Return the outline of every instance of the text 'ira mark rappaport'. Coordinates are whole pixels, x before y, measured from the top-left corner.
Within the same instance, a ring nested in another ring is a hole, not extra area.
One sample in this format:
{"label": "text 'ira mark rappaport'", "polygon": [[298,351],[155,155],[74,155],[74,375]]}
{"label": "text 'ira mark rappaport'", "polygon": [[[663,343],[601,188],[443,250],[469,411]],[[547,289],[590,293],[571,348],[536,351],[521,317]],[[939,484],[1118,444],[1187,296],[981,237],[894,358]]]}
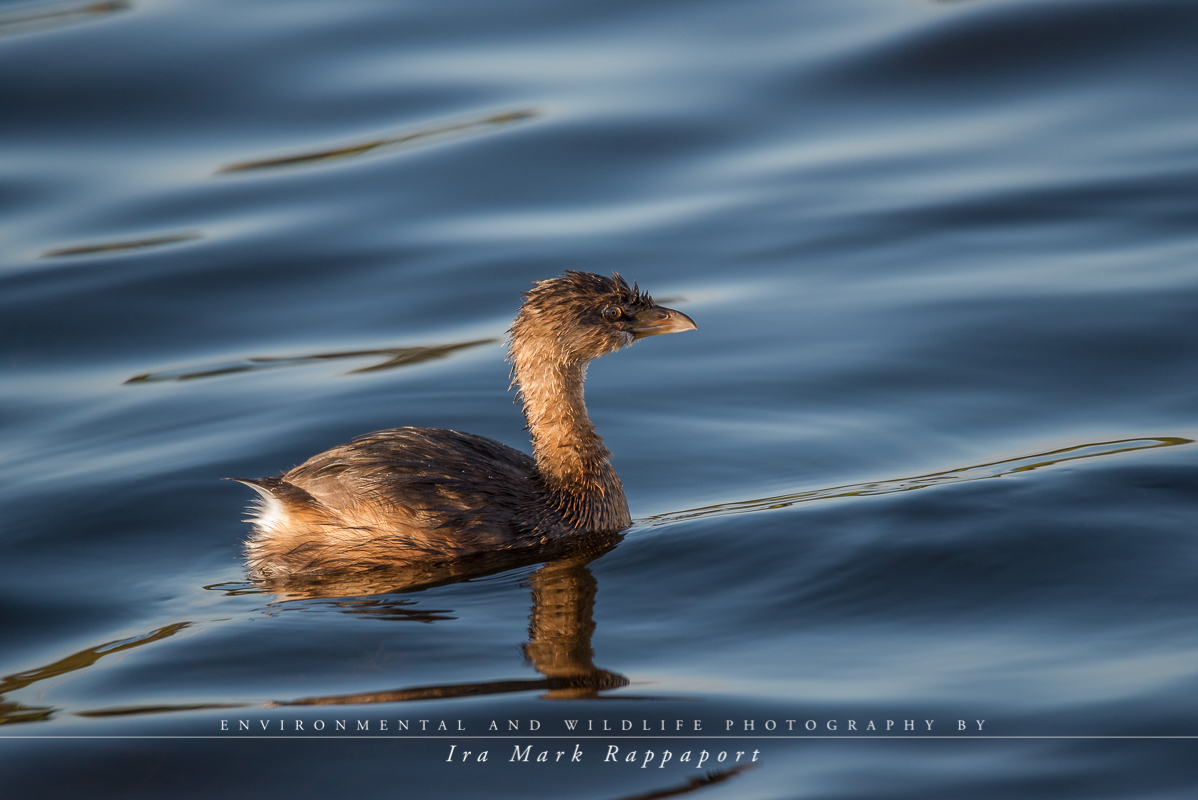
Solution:
{"label": "text 'ira mark rappaport'", "polygon": [[[637,765],[644,770],[652,765],[660,769],[673,762],[679,765],[685,764],[698,769],[715,764],[745,764],[759,761],[760,750],[744,751],[727,751],[687,750],[676,755],[668,749],[662,751],[626,749],[622,752],[620,746],[607,744],[602,763],[621,763]],[[584,752],[580,745],[575,743],[572,750],[543,750],[535,753],[532,745],[515,745],[509,762],[533,763],[583,763]],[[486,763],[489,759],[489,750],[477,752],[461,749],[456,745],[451,745],[445,761],[451,763],[473,762]]]}

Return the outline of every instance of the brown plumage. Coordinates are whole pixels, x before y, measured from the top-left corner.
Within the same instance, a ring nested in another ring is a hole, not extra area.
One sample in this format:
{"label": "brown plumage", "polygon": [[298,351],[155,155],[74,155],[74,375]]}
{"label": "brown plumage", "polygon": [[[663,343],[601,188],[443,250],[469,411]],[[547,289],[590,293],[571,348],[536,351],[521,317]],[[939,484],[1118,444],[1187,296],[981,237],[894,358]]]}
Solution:
{"label": "brown plumage", "polygon": [[695,329],[695,323],[682,313],[662,307],[620,277],[568,271],[558,278],[539,282],[524,295],[523,305],[509,332],[508,359],[532,438],[533,457],[480,436],[448,430],[409,427],[374,432],[318,455],[281,476],[242,481],[260,493],[252,535],[246,543],[247,561],[254,576],[267,578],[349,572],[432,562],[549,543],[574,534],[616,532],[632,524],[624,492],[607,450],[587,414],[582,390],[588,362],[647,336]]}

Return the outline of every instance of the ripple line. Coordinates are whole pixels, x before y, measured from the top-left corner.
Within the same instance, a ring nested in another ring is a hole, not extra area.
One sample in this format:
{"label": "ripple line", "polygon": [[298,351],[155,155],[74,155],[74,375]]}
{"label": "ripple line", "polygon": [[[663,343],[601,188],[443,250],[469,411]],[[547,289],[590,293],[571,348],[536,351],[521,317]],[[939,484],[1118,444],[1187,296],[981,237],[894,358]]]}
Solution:
{"label": "ripple line", "polygon": [[445,124],[417,130],[397,136],[380,138],[365,142],[293,155],[234,163],[217,169],[215,175],[299,165],[359,156],[384,147],[393,148],[413,146],[426,140],[451,134],[462,134],[500,125],[513,123],[537,116],[539,112],[534,109],[524,109],[453,123]]}
{"label": "ripple line", "polygon": [[950,484],[994,478],[1035,470],[1067,462],[1158,448],[1192,444],[1195,440],[1179,437],[1143,437],[1087,443],[918,476],[881,481],[859,483],[797,492],[757,499],[731,502],[651,516],[637,522],[651,528],[684,521],[758,512],[789,507],[798,503],[837,498],[884,495]]}
{"label": "ripple line", "polygon": [[282,367],[299,366],[333,360],[373,357],[381,357],[378,362],[351,370],[347,374],[363,373],[416,364],[445,357],[458,350],[496,342],[493,338],[442,345],[403,347],[321,353],[290,357],[254,357],[202,366],[180,368],[136,375],[122,382],[128,384],[191,380]]}

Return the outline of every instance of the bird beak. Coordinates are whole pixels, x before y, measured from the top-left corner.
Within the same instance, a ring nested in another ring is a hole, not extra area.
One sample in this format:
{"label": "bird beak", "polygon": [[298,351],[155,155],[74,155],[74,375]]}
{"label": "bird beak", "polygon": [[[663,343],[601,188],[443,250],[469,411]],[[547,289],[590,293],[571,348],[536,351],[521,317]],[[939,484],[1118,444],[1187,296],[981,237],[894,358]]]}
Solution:
{"label": "bird beak", "polygon": [[697,326],[691,318],[681,312],[667,308],[655,306],[641,311],[634,316],[631,324],[627,329],[638,340],[649,336],[695,330]]}

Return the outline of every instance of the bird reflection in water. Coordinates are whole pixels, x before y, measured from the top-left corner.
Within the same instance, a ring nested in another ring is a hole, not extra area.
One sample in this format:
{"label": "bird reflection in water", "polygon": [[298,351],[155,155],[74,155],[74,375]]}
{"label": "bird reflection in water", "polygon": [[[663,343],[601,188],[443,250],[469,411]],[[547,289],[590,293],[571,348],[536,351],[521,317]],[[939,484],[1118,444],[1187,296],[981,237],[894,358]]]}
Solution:
{"label": "bird reflection in water", "polygon": [[615,547],[623,537],[619,533],[593,536],[533,552],[491,554],[439,564],[413,565],[381,573],[323,577],[298,584],[293,578],[285,583],[260,580],[258,585],[277,594],[282,606],[329,597],[333,606],[344,613],[420,619],[445,619],[444,612],[419,612],[395,595],[491,575],[536,563],[543,564],[529,578],[531,605],[528,642],[522,647],[528,662],[542,675],[542,679],[510,679],[461,684],[410,687],[358,694],[315,697],[270,703],[274,706],[370,704],[539,691],[545,699],[586,699],[599,697],[601,692],[629,685],[628,678],[595,666],[591,639],[595,629],[593,614],[598,582],[587,565]]}

